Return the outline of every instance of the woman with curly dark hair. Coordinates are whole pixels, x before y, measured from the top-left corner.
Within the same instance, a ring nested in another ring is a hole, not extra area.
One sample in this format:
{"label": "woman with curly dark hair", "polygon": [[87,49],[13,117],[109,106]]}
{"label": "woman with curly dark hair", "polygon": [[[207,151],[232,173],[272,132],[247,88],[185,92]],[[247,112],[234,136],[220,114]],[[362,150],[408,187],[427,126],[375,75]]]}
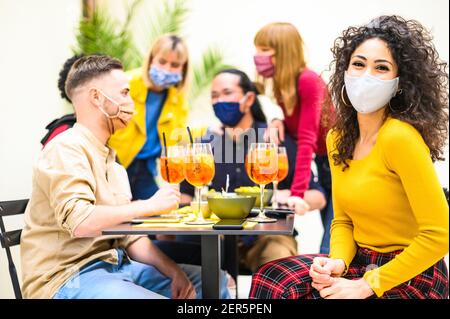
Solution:
{"label": "woman with curly dark hair", "polygon": [[330,255],[307,255],[291,257],[266,264],[254,275],[250,294],[251,298],[447,298],[448,294],[448,272],[443,258],[448,252],[449,221],[448,206],[432,162],[441,158],[448,134],[448,83],[447,64],[440,61],[429,34],[419,22],[395,16],[382,16],[361,27],[349,27],[336,41],[332,50],[334,55],[334,71],[329,84],[330,94],[337,109],[337,121],[333,130],[328,134],[327,143],[332,175],[332,189],[335,217],[332,224]]}

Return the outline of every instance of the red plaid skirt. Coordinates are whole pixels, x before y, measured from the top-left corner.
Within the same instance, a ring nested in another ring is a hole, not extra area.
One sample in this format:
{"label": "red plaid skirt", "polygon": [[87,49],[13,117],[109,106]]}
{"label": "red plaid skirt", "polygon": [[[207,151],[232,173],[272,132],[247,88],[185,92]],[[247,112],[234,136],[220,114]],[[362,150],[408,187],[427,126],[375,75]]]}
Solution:
{"label": "red plaid skirt", "polygon": [[[289,257],[270,262],[264,265],[253,275],[251,289],[249,299],[297,299],[301,298],[310,299],[317,299],[321,298],[319,292],[311,286],[311,278],[309,275],[309,270],[313,262],[314,257],[327,257],[327,255],[319,254],[312,254]],[[401,284],[388,291],[385,292],[381,298],[392,299],[437,299],[448,298],[449,294],[448,285],[448,271],[444,260],[442,259],[434,265],[409,281]],[[363,248],[359,248],[344,278],[351,279],[359,278],[363,277],[368,265],[376,265],[379,267],[393,259],[400,251],[396,251],[388,253],[381,253],[371,250]]]}

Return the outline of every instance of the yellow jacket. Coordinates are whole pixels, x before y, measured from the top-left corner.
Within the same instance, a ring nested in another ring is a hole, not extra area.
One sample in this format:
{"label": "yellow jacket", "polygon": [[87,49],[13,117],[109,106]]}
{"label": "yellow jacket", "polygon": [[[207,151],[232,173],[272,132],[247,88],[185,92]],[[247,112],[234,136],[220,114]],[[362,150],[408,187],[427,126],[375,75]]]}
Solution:
{"label": "yellow jacket", "polygon": [[[147,136],[146,127],[146,101],[148,90],[143,81],[142,74],[142,69],[136,69],[128,72],[131,77],[130,84],[130,95],[134,102],[137,113],[126,127],[115,132],[109,139],[109,146],[115,150],[121,164],[127,168],[129,166],[145,144]],[[174,145],[185,139],[187,135],[186,129],[188,112],[188,107],[184,93],[179,91],[176,87],[170,87],[159,118],[157,127],[161,145],[163,145],[163,140],[162,133],[165,132],[167,145]]]}

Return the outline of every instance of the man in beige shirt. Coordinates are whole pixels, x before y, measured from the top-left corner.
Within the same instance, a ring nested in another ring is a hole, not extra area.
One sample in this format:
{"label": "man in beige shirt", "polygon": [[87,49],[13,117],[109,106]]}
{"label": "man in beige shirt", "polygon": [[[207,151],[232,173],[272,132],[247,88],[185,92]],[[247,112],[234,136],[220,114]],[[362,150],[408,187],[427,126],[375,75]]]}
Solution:
{"label": "man in beige shirt", "polygon": [[[106,56],[88,56],[78,59],[71,68],[66,83],[66,93],[72,100],[77,116],[77,122],[73,128],[62,133],[49,142],[39,156],[33,170],[33,190],[25,216],[25,227],[22,233],[21,248],[23,282],[22,289],[25,298],[190,298],[201,297],[200,267],[191,265],[178,265],[161,252],[146,236],[101,236],[101,230],[143,216],[148,216],[168,212],[177,207],[180,195],[178,190],[169,186],[163,187],[150,199],[131,202],[129,184],[125,169],[115,162],[115,152],[107,146],[108,139],[115,130],[125,127],[132,117],[134,106],[129,94],[128,79],[124,72],[120,61]],[[221,298],[229,297],[225,273],[221,273],[222,291]]]}

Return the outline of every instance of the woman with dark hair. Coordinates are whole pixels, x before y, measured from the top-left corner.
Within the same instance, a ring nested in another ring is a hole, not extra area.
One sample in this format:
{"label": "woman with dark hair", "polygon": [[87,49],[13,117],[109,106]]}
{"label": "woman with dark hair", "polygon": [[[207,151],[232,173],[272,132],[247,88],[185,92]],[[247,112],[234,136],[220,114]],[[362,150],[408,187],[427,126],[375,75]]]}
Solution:
{"label": "woman with dark hair", "polygon": [[[262,110],[262,108],[257,96],[259,93],[255,85],[249,78],[246,73],[240,70],[236,69],[227,69],[221,71],[217,74],[215,78],[219,78],[225,77],[225,81],[230,78],[229,74],[230,75],[236,75],[231,77],[237,80],[237,85],[242,91],[245,96],[250,92],[250,106],[249,110],[254,120],[261,122],[266,122],[266,117]],[[219,120],[223,119],[222,113],[217,106],[215,108],[213,105],[216,116],[218,116]],[[211,97],[214,105],[217,100],[217,92],[211,92]],[[222,120],[223,125],[233,126],[238,125],[239,121],[233,121],[237,123],[224,123]],[[245,114],[245,110],[243,111],[237,112],[239,118]]]}
{"label": "woman with dark hair", "polygon": [[[266,119],[261,107],[258,97],[258,92],[254,85],[245,73],[236,69],[227,69],[218,73],[213,80],[211,90],[211,101],[215,114],[222,124],[219,133],[217,129],[209,130],[203,137],[201,141],[211,143],[214,152],[216,173],[209,187],[219,192],[227,184],[227,176],[229,176],[229,192],[233,192],[236,187],[255,185],[245,172],[244,158],[251,143],[263,142],[265,129],[267,128]],[[242,266],[254,272],[261,265],[272,260],[297,254],[297,243],[294,236],[240,236],[240,242]],[[319,209],[326,205],[323,189],[312,180],[308,189],[305,193],[305,201],[310,209]],[[194,194],[194,188],[184,181],[179,188],[182,194],[181,203],[190,203]],[[285,143],[290,164],[295,162],[296,150],[296,145],[294,140],[287,135]],[[280,183],[280,189],[289,189],[295,170],[294,165],[291,165],[286,179]],[[178,240],[198,242],[198,236],[178,236]]]}
{"label": "woman with dark hair", "polygon": [[333,201],[335,216],[332,224],[330,255],[306,255],[293,257],[266,264],[254,275],[250,297],[255,298],[448,298],[448,272],[443,258],[448,252],[449,221],[448,206],[432,162],[441,159],[448,132],[448,83],[447,64],[441,61],[431,41],[432,37],[419,22],[395,16],[382,16],[361,27],[350,27],[334,42],[334,71],[329,84],[331,96],[337,107],[337,123],[326,139],[331,164]]}
{"label": "woman with dark hair", "polygon": [[[216,116],[220,121],[222,125],[220,132],[209,130],[201,141],[212,143],[215,155],[216,173],[212,183],[212,188],[221,189],[226,183],[226,176],[229,175],[230,191],[235,188],[254,184],[245,173],[244,159],[247,151],[252,143],[264,141],[264,134],[267,127],[266,118],[258,98],[259,93],[254,84],[244,72],[236,69],[227,69],[219,72],[212,81],[211,100],[213,109]],[[325,199],[322,193],[314,189],[306,191],[304,211],[321,208],[325,205]],[[284,143],[290,163],[295,163],[297,147],[293,138],[288,135]],[[289,173],[286,179],[280,183],[280,189],[289,189],[295,172],[295,165],[290,165]]]}

